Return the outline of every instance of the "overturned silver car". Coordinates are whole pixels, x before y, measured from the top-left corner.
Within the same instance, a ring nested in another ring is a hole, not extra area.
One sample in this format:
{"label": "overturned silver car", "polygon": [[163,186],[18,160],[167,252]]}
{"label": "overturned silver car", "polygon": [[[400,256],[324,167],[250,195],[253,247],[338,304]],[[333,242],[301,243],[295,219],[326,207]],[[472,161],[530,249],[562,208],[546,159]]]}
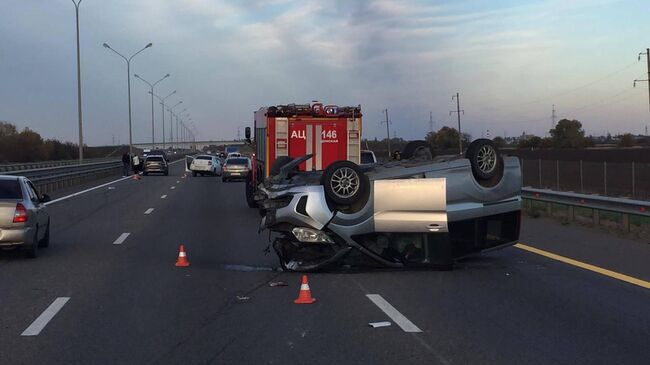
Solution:
{"label": "overturned silver car", "polygon": [[272,245],[284,270],[312,271],[350,262],[398,268],[415,267],[450,269],[455,259],[516,243],[519,237],[520,223],[520,193],[522,181],[519,160],[515,157],[502,156],[489,139],[479,139],[472,143],[463,156],[440,156],[432,159],[429,145],[422,141],[410,142],[403,151],[403,160],[362,168],[350,161],[337,161],[322,171],[298,171],[297,167],[312,156],[307,155],[294,159],[278,159],[273,166],[274,174],[259,186],[254,198],[262,213],[261,229],[267,229],[274,233]]}

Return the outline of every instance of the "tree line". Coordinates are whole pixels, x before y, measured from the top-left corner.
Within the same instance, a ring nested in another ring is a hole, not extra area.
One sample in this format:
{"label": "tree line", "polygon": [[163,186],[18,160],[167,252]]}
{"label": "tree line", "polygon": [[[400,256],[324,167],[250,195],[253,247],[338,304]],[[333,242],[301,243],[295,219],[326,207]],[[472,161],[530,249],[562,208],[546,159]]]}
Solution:
{"label": "tree line", "polygon": [[[497,147],[511,147],[521,149],[555,148],[559,149],[568,148],[583,148],[592,147],[598,144],[616,145],[620,147],[631,147],[637,145],[650,145],[650,139],[646,137],[640,139],[629,133],[615,136],[598,137],[586,136],[581,122],[577,120],[561,119],[549,132],[549,138],[523,134],[521,137],[508,139],[498,136],[492,139]],[[455,128],[444,126],[439,131],[429,132],[424,139],[432,146],[433,152],[450,152],[458,149],[459,133]],[[387,139],[379,140],[375,139],[374,141],[364,140],[364,147],[374,151],[387,151]],[[400,150],[409,142],[399,138],[391,138],[391,151]],[[469,134],[463,133],[462,140],[464,149],[472,141]]]}
{"label": "tree line", "polygon": [[19,163],[40,161],[59,160],[78,159],[78,145],[70,142],[64,142],[54,139],[43,139],[40,134],[28,128],[18,131],[14,124],[4,121],[0,121],[0,163]]}

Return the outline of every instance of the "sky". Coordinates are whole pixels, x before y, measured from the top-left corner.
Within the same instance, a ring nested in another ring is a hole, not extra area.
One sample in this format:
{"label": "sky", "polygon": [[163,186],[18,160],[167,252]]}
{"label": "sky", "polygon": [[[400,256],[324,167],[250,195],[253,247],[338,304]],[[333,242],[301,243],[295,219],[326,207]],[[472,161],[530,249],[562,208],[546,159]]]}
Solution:
{"label": "sky", "polygon": [[[443,126],[456,126],[456,116],[448,113],[457,107],[451,96],[460,93],[462,130],[473,137],[516,136],[525,132],[544,136],[552,126],[553,104],[558,118],[580,119],[588,134],[642,133],[649,120],[648,85],[644,81],[633,88],[633,79],[648,79],[645,58],[636,59],[650,44],[649,1],[579,0],[512,1],[324,0],[137,0],[82,0],[80,7],[80,29],[84,140],[89,146],[128,142],[127,70],[125,61],[101,45],[106,42],[122,54],[133,54],[151,41],[154,45],[133,58],[130,70],[152,83],[169,72],[170,76],[156,86],[155,93],[164,96],[176,89],[169,103],[184,102],[176,111],[186,109],[198,139],[222,140],[237,137],[237,130],[252,125],[253,111],[263,106],[318,100],[326,104],[362,105],[365,138],[384,138],[386,133],[383,110],[387,108],[392,136],[420,140],[430,129],[430,112],[436,130]],[[35,130],[46,138],[78,141],[75,20],[74,7],[71,0],[4,0],[0,14],[0,119]],[[132,77],[133,143],[151,141],[151,103],[148,85]],[[161,140],[160,104],[155,104],[155,140]],[[169,114],[165,114],[167,138]]]}

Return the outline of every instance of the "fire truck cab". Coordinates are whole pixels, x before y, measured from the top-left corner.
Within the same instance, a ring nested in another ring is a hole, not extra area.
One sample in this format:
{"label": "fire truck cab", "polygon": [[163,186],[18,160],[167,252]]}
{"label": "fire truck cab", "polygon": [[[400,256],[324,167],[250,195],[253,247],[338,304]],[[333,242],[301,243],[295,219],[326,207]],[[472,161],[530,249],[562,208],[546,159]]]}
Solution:
{"label": "fire truck cab", "polygon": [[301,171],[317,171],[325,169],[331,163],[338,160],[348,160],[360,165],[360,153],[362,119],[361,106],[347,106],[325,105],[316,101],[310,104],[292,104],[263,107],[254,112],[254,143],[256,147],[256,152],[253,158],[253,172],[247,182],[246,195],[250,206],[255,207],[254,202],[251,198],[257,184],[270,175],[272,164],[279,158],[296,158],[310,153],[314,157],[304,162],[297,168]]}

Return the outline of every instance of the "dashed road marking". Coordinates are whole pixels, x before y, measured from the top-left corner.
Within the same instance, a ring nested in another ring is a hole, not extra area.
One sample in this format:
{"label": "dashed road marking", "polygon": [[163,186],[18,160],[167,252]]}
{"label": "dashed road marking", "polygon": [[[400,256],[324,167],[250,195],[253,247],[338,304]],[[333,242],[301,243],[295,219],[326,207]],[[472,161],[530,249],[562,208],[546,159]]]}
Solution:
{"label": "dashed road marking", "polygon": [[562,256],[536,248],[518,242],[514,247],[558,261],[607,276],[615,279],[639,286],[650,290],[650,282],[626,275],[599,267]]}
{"label": "dashed road marking", "polygon": [[131,233],[123,233],[112,243],[115,244],[122,244],[127,238],[130,234]]}
{"label": "dashed road marking", "polygon": [[404,332],[418,333],[423,331],[420,329],[401,313],[389,303],[380,295],[376,294],[367,294],[366,296],[397,324]]}
{"label": "dashed road marking", "polygon": [[154,208],[150,208],[148,209],[143,213],[146,215],[147,215],[151,214],[154,210]]}
{"label": "dashed road marking", "polygon": [[71,297],[59,297],[46,309],[28,328],[24,330],[21,336],[36,336],[40,334],[40,333],[51,320],[63,307],[68,301]]}
{"label": "dashed road marking", "polygon": [[175,186],[171,186],[170,189],[175,189]]}
{"label": "dashed road marking", "polygon": [[167,195],[163,195],[159,198],[162,199],[166,199],[167,197]]}

